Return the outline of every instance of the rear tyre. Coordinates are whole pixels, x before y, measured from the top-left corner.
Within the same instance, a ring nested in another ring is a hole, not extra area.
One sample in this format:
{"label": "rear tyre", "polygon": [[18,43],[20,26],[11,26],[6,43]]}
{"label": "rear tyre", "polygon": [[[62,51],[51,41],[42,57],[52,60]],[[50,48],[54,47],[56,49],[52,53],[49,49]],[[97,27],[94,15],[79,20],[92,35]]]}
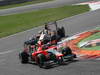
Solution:
{"label": "rear tyre", "polygon": [[58,28],[57,32],[60,37],[60,39],[64,37],[65,37],[65,30],[63,26],[60,28]]}
{"label": "rear tyre", "polygon": [[65,30],[63,26],[61,28],[62,33],[62,37],[65,37]]}
{"label": "rear tyre", "polygon": [[22,64],[28,63],[29,61],[29,56],[26,52],[22,51],[24,52],[19,53],[19,57],[21,61]]}

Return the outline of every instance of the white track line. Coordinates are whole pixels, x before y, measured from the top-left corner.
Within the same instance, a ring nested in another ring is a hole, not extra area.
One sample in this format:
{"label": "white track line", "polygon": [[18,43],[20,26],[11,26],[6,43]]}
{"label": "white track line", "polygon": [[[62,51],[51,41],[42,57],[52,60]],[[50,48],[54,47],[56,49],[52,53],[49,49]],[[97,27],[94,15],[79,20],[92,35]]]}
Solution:
{"label": "white track line", "polygon": [[9,51],[0,52],[0,55],[2,55],[14,52],[16,50],[7,50]]}

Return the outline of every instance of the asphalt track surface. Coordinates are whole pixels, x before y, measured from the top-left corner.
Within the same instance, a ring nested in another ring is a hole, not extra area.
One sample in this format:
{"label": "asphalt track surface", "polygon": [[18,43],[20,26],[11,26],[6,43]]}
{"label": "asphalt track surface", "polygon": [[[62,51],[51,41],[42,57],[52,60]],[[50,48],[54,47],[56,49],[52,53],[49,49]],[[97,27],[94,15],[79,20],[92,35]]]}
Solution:
{"label": "asphalt track surface", "polygon": [[[78,60],[74,62],[70,62],[65,65],[60,66],[56,66],[52,68],[48,69],[42,69],[37,66],[38,65],[30,64],[21,64],[18,58],[18,53],[22,50],[23,42],[29,38],[27,37],[29,37],[34,33],[35,33],[41,29],[43,27],[39,27],[37,28],[36,28],[23,32],[7,37],[0,39],[0,75],[100,75],[100,66],[99,68],[100,64],[100,60],[90,60],[76,59]],[[66,30],[66,34],[72,35],[85,30],[91,29],[97,26],[100,26],[100,10],[95,10],[97,11],[93,11],[82,14],[72,17],[68,18],[58,21],[58,23],[61,27],[62,25],[64,26]]]}
{"label": "asphalt track surface", "polygon": [[[56,7],[63,6],[67,4],[67,5],[74,4],[82,2],[90,1],[94,1],[92,0],[54,0],[54,1],[42,3],[37,4],[29,5],[18,7],[6,9],[0,10],[0,15],[8,15],[18,13],[29,12],[30,11],[43,9]],[[97,1],[99,0],[94,0]]]}

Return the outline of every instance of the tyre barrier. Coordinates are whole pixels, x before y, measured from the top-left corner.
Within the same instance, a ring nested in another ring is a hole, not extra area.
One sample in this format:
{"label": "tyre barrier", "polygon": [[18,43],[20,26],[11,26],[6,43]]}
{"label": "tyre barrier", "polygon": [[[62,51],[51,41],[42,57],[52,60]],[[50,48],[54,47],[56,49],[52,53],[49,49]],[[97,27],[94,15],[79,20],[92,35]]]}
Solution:
{"label": "tyre barrier", "polygon": [[77,38],[69,41],[67,44],[67,46],[71,48],[74,54],[75,53],[77,55],[84,55],[88,58],[92,58],[90,57],[95,58],[99,57],[100,59],[100,50],[89,50],[83,49],[78,47],[77,44],[82,40],[96,33],[100,32],[100,30],[91,30],[93,31],[89,31],[79,34]]}

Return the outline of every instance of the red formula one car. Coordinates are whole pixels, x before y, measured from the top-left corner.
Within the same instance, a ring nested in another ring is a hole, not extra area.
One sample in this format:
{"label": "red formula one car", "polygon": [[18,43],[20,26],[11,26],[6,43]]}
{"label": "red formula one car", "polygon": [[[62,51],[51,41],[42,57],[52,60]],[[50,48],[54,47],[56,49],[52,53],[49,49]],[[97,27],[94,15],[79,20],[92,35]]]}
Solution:
{"label": "red formula one car", "polygon": [[49,46],[51,45],[46,45],[41,47],[35,48],[34,46],[30,46],[28,49],[23,51],[19,54],[21,62],[22,63],[34,62],[35,63],[38,65],[40,66],[38,67],[42,67],[40,68],[45,67],[46,67],[50,65],[52,63],[61,64],[65,62],[66,61],[70,61],[74,59],[75,57],[76,59],[76,55],[71,52],[73,51],[69,50],[71,49],[67,47],[65,48],[60,49],[56,47],[58,46],[53,45]]}
{"label": "red formula one car", "polygon": [[[58,28],[56,22],[54,23],[50,23],[46,26],[45,27],[47,30],[47,35],[50,31],[51,32],[53,31],[51,30],[56,31],[55,35],[53,36],[56,36],[56,38],[54,37],[54,39],[53,40],[51,36],[49,39],[49,40],[44,38],[44,39],[42,38],[42,42],[41,41],[41,40],[40,40],[36,43],[32,43],[35,41],[32,42],[31,40],[31,43],[29,42],[24,43],[24,50],[20,53],[19,54],[19,58],[20,56],[21,63],[25,63],[32,62],[36,63],[36,64],[40,66],[38,67],[47,67],[49,64],[54,63],[61,64],[66,61],[73,60],[74,57],[75,59],[76,55],[72,53],[71,49],[64,45],[64,46],[61,47],[63,48],[59,48],[57,44],[58,41],[61,40],[62,37],[65,37],[65,33],[63,29],[64,28]],[[51,25],[54,26],[54,28],[53,26],[50,30]],[[59,37],[60,35],[60,39],[57,39]],[[41,39],[41,35],[40,37],[39,39]],[[47,43],[43,43],[44,41]],[[40,42],[42,43],[38,43]],[[55,25],[52,25],[53,24]],[[60,32],[61,31],[63,32]],[[42,33],[43,35],[43,32]]]}

